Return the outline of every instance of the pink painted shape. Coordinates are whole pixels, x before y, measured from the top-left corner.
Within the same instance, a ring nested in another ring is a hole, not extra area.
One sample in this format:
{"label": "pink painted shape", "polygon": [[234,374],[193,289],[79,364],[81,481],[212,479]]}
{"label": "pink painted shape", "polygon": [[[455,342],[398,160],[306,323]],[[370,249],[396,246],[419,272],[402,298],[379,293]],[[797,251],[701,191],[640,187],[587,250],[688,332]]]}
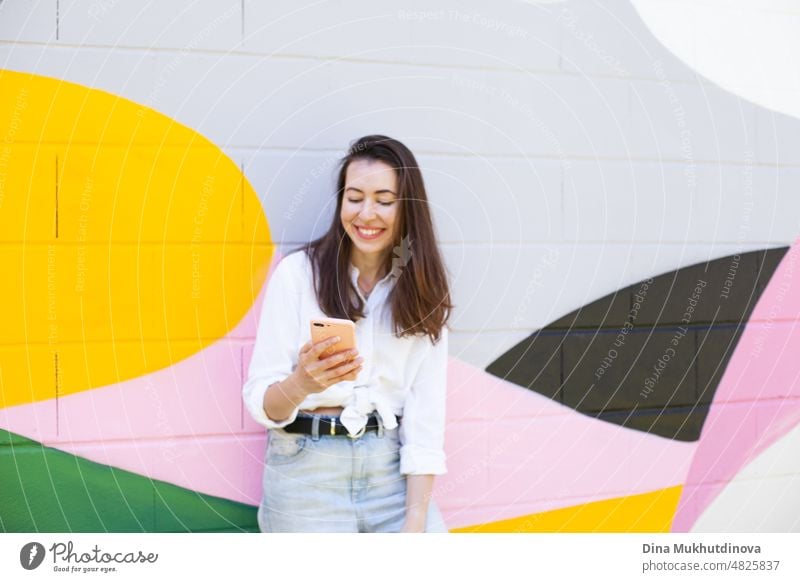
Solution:
{"label": "pink painted shape", "polygon": [[[240,394],[240,399],[243,423],[242,427],[245,432],[250,433],[261,432],[265,429],[261,425],[254,421],[250,415],[246,410]],[[253,352],[254,347],[253,343],[249,343],[243,346],[242,355],[242,363],[243,377],[246,378]],[[259,307],[261,304],[259,300]]]}
{"label": "pink painted shape", "polygon": [[434,493],[448,526],[452,528],[512,518],[527,514],[626,495],[642,493],[683,484],[697,445],[668,439],[597,420],[561,405],[548,398],[505,381],[461,361],[451,358],[449,366],[448,428],[447,435],[448,474],[438,477]]}
{"label": "pink painted shape", "polygon": [[[226,435],[183,438],[171,440],[119,441],[96,443],[81,443],[57,447],[68,452],[104,465],[117,467],[154,479],[171,483],[202,493],[256,506],[261,500],[260,476],[262,471],[266,440],[263,435]],[[255,468],[260,465],[258,478],[254,478]]]}
{"label": "pink painted shape", "polygon": [[62,444],[66,449],[80,442],[102,442],[131,439],[166,439],[177,437],[228,434],[239,432],[241,425],[241,344],[226,340],[216,342],[200,352],[165,369],[103,389],[87,391],[59,399],[59,435],[44,442],[49,445]]}
{"label": "pink painted shape", "polygon": [[44,442],[48,439],[52,439],[56,433],[57,421],[57,413],[56,398],[31,404],[4,408],[0,408],[0,427],[38,442]]}
{"label": "pink painted shape", "polygon": [[[744,466],[800,422],[800,407],[796,406],[800,393],[800,367],[796,358],[800,351],[800,283],[795,275],[800,247],[799,238],[787,253],[755,307],[751,320],[755,322],[747,325],[722,378],[702,431],[701,437],[678,508],[672,529],[681,532],[689,531],[700,515]],[[784,400],[791,404],[784,407]]]}

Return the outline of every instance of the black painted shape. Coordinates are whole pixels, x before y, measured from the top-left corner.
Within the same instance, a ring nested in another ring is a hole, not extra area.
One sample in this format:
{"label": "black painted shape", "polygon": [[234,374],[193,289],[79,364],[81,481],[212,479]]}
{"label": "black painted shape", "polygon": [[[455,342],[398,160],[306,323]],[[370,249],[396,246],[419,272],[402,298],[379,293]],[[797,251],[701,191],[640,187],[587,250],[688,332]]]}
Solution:
{"label": "black painted shape", "polygon": [[783,247],[734,255],[690,266],[637,283],[591,303],[561,318],[517,344],[487,367],[487,372],[548,397],[585,414],[630,428],[681,441],[697,441],[714,395],[753,308],[789,247]]}

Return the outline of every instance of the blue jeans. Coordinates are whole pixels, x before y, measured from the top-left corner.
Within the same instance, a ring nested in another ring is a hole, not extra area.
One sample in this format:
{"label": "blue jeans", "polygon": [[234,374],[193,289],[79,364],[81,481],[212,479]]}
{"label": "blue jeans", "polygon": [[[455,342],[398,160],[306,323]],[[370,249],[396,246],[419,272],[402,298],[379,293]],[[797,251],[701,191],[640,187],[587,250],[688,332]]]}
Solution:
{"label": "blue jeans", "polygon": [[[346,436],[291,434],[281,429],[270,429],[263,476],[263,498],[258,510],[258,522],[261,532],[399,532],[404,522],[406,509],[406,476],[400,473],[399,428],[388,430],[381,425],[378,431],[368,431],[355,440]],[[448,532],[435,501],[429,500],[425,532]]]}

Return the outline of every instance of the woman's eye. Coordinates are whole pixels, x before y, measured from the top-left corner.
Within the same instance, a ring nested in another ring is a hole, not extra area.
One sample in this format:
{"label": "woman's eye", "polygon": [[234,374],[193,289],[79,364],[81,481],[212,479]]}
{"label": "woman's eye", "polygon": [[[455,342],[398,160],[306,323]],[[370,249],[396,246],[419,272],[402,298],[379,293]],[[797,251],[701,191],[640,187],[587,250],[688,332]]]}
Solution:
{"label": "woman's eye", "polygon": [[357,203],[362,201],[360,199],[356,199],[348,198],[348,202],[353,203]]}
{"label": "woman's eye", "polygon": [[394,201],[390,201],[392,202],[380,202],[381,205],[386,206],[390,206],[394,204]]}

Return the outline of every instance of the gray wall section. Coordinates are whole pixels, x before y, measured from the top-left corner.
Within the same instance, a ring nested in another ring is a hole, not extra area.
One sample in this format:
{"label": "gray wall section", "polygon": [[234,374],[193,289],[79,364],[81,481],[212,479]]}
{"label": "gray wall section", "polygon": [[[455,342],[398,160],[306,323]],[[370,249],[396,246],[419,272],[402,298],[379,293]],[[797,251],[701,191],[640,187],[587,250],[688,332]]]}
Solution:
{"label": "gray wall section", "polygon": [[202,1],[180,6],[153,3],[133,9],[125,3],[72,0],[42,1],[22,9],[19,0],[2,3],[0,58],[4,67],[50,75],[105,89],[149,105],[205,134],[241,164],[260,196],[277,243],[299,243],[319,234],[330,219],[333,164],[354,137],[379,131],[405,140],[419,156],[430,190],[436,223],[454,284],[453,354],[482,368],[527,335],[587,303],[644,278],[733,253],[791,244],[798,232],[800,166],[788,152],[800,151],[798,121],[769,111],[725,91],[695,73],[661,45],[628,1],[513,2],[491,5],[479,1],[405,2],[402,8],[365,2],[333,3]]}
{"label": "gray wall section", "polygon": [[746,253],[694,265],[631,285],[569,314],[523,340],[488,366],[487,372],[549,397],[582,413],[630,428],[681,441],[697,441],[716,389],[754,307],[785,252],[786,248]]}

